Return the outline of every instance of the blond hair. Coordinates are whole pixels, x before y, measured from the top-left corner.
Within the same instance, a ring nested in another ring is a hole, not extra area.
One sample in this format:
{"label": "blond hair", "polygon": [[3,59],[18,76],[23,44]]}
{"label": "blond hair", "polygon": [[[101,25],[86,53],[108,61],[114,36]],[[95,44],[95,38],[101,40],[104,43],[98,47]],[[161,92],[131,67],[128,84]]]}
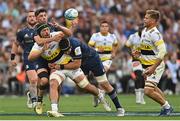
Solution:
{"label": "blond hair", "polygon": [[159,21],[160,17],[160,12],[156,10],[148,10],[147,9],[146,14],[150,15],[151,18],[157,20],[155,21]]}

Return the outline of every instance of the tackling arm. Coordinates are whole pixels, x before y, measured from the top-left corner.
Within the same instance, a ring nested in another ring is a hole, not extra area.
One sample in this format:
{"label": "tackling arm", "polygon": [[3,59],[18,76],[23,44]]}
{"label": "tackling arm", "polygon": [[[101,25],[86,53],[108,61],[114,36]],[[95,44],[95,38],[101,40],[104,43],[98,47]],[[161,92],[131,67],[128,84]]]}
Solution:
{"label": "tackling arm", "polygon": [[49,67],[52,69],[56,69],[57,70],[61,69],[61,70],[65,69],[70,70],[74,70],[80,68],[81,64],[81,59],[77,59],[73,60],[73,61],[69,63],[64,65],[54,64],[49,64]]}
{"label": "tackling arm", "polygon": [[58,28],[62,31],[63,31],[65,35],[70,36],[72,36],[73,32],[72,30],[67,28],[60,25],[58,25],[57,28]]}
{"label": "tackling arm", "polygon": [[73,60],[73,61],[69,63],[64,65],[64,69],[71,69],[69,70],[73,69],[71,70],[76,69],[80,68],[81,64],[81,59],[75,59],[77,60]]}
{"label": "tackling arm", "polygon": [[49,43],[53,41],[57,41],[57,42],[61,40],[62,38],[63,36],[64,38],[64,33],[60,31],[59,32],[59,33],[54,36],[47,38],[43,38],[38,35],[33,37],[35,38],[34,39],[38,45],[42,46],[47,43]]}

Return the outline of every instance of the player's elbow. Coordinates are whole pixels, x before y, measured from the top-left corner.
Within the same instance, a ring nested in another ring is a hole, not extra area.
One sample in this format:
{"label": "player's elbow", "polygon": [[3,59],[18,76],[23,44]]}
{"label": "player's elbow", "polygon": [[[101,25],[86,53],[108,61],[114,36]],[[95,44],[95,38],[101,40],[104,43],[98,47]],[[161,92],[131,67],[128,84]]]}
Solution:
{"label": "player's elbow", "polygon": [[73,35],[73,34],[72,30],[68,29],[70,30],[67,30],[66,35],[69,37]]}

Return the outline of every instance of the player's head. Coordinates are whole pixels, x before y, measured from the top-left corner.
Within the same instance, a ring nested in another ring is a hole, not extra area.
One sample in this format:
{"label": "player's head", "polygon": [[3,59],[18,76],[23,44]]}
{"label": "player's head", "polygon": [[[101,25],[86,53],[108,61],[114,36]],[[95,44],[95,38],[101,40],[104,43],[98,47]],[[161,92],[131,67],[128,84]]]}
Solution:
{"label": "player's head", "polygon": [[27,14],[27,19],[26,19],[28,24],[31,26],[33,26],[37,23],[35,15],[35,12],[33,11],[29,11]]}
{"label": "player's head", "polygon": [[47,10],[43,8],[39,8],[41,9],[36,10],[35,15],[38,23],[47,23],[48,19]]}
{"label": "player's head", "polygon": [[147,10],[144,18],[144,25],[147,27],[152,26],[156,26],[160,18],[160,12],[156,10]]}
{"label": "player's head", "polygon": [[44,23],[40,23],[36,25],[37,34],[41,37],[44,38],[49,38],[50,36],[50,29],[48,25]]}
{"label": "player's head", "polygon": [[59,43],[59,47],[61,50],[62,51],[67,54],[69,54],[71,50],[71,46],[70,42],[68,38],[62,38],[60,42]]}
{"label": "player's head", "polygon": [[108,21],[104,20],[100,22],[100,30],[101,34],[105,34],[104,35],[108,34],[109,30],[109,25]]}

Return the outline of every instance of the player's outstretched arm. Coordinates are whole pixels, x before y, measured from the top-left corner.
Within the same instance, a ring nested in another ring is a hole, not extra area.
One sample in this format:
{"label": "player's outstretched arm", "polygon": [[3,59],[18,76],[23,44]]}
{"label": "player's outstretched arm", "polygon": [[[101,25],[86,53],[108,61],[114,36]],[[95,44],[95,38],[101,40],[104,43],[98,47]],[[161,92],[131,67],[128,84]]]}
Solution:
{"label": "player's outstretched arm", "polygon": [[28,56],[28,60],[32,61],[35,60],[40,57],[43,52],[45,47],[46,47],[46,44],[43,46],[42,47],[40,46],[36,43],[35,43],[30,52]]}
{"label": "player's outstretched arm", "polygon": [[50,24],[60,30],[67,36],[68,36],[68,37],[73,35],[73,31],[71,29],[67,29],[69,28],[63,26],[56,22],[54,18],[53,17]]}
{"label": "player's outstretched arm", "polygon": [[52,42],[54,38],[53,37],[49,38],[42,38],[38,35],[33,37],[35,38],[34,39],[38,45],[42,46],[46,43]]}

